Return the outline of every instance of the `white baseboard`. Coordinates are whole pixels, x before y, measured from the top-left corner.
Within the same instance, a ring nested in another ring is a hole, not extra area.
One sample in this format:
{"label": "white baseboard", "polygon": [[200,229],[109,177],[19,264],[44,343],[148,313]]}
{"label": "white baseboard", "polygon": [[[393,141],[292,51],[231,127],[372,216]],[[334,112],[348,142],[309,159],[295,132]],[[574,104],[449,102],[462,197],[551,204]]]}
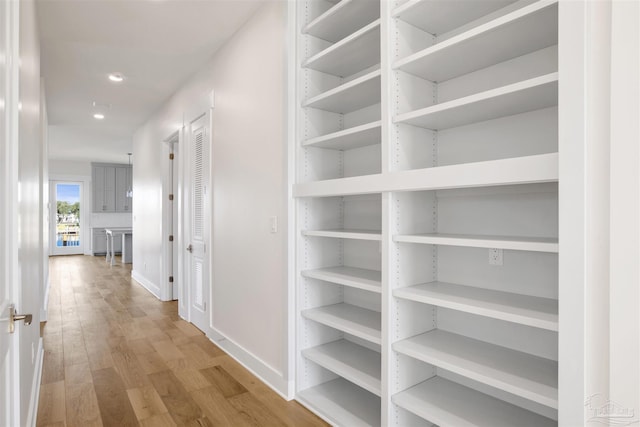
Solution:
{"label": "white baseboard", "polygon": [[36,427],[38,404],[39,402],[40,388],[42,376],[44,351],[43,346],[43,339],[39,337],[38,348],[36,356],[36,361],[31,392],[27,419],[25,425],[31,427]]}
{"label": "white baseboard", "polygon": [[131,277],[137,282],[151,293],[157,298],[160,299],[160,287],[149,280],[141,274],[136,270],[132,270]]}
{"label": "white baseboard", "polygon": [[283,377],[282,373],[276,370],[246,349],[229,339],[220,331],[213,328],[215,339],[209,336],[210,340],[253,374],[282,397],[287,400],[291,400],[293,397],[289,391],[293,390],[292,384]]}

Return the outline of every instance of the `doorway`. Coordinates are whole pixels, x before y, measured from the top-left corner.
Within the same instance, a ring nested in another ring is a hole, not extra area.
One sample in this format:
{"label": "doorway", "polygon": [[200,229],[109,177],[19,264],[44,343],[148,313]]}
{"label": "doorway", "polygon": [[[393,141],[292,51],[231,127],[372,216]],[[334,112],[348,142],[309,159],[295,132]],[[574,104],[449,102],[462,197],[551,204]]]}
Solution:
{"label": "doorway", "polygon": [[83,191],[83,182],[51,181],[51,216],[50,228],[51,238],[51,255],[62,255],[83,254],[85,242],[87,237],[83,233],[82,223],[84,204],[82,199]]}

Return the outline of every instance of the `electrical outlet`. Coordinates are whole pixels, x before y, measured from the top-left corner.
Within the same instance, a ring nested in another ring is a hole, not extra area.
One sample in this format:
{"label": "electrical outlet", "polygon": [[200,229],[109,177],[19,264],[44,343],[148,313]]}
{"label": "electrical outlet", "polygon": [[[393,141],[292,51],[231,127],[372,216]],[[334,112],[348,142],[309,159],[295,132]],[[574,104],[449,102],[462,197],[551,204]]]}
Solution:
{"label": "electrical outlet", "polygon": [[271,216],[270,219],[270,229],[271,233],[277,233],[278,229],[278,223],[277,216]]}
{"label": "electrical outlet", "polygon": [[503,251],[502,249],[498,249],[492,248],[493,249],[489,249],[489,264],[491,265],[502,266],[503,264]]}

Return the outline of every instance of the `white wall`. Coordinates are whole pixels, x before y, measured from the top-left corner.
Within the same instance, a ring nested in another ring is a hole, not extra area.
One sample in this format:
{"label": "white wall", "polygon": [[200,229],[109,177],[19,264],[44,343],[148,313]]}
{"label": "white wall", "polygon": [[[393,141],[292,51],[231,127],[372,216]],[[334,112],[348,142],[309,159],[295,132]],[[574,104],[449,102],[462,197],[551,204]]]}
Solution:
{"label": "white wall", "polygon": [[91,163],[88,161],[78,161],[55,159],[49,159],[49,173],[59,175],[82,176],[91,176]]}
{"label": "white wall", "polygon": [[[150,288],[160,288],[162,281],[162,195],[164,152],[163,142],[182,126],[184,111],[215,89],[215,108],[213,112],[212,170],[213,182],[213,258],[211,291],[214,329],[226,338],[222,345],[282,393],[286,393],[287,242],[286,119],[285,101],[286,93],[285,68],[286,2],[267,2],[217,53],[209,64],[188,82],[144,125],[134,134],[134,156],[136,163],[134,170],[134,274]],[[278,233],[270,234],[270,216],[277,216],[281,225]]]}

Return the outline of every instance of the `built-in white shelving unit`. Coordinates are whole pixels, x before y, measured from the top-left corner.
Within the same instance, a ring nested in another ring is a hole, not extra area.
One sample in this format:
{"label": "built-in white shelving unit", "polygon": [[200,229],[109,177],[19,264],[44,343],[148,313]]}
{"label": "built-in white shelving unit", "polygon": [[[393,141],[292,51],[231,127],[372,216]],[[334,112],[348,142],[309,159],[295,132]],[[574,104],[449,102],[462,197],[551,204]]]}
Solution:
{"label": "built-in white shelving unit", "polygon": [[554,426],[558,418],[558,334],[561,329],[558,312],[558,182],[558,85],[558,4],[556,0],[398,0],[304,0],[297,3],[297,68],[296,197],[296,287],[297,299],[296,398],[331,424],[346,426]]}

